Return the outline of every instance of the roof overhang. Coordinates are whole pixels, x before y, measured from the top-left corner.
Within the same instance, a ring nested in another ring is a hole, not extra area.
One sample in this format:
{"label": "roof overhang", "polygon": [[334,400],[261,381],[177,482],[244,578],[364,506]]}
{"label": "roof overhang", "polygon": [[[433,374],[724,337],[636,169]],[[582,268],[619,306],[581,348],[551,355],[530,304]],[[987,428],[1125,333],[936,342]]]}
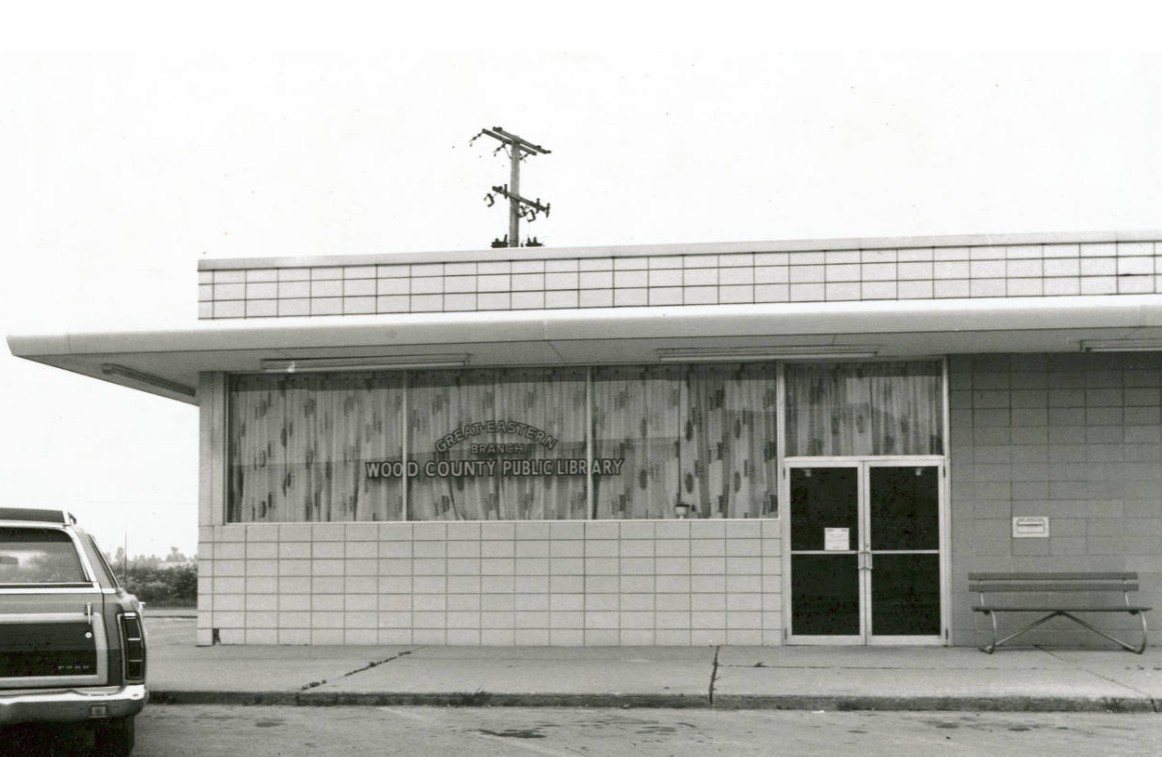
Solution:
{"label": "roof overhang", "polygon": [[701,306],[545,311],[520,311],[202,321],[192,328],[8,336],[10,351],[19,357],[194,404],[199,372],[261,372],[264,361],[318,358],[383,358],[415,367],[450,355],[471,366],[649,364],[680,356],[683,350],[725,361],[783,354],[802,357],[854,354],[901,358],[957,354],[1079,352],[1091,341],[1143,351],[1162,344],[1162,295],[1105,296]]}

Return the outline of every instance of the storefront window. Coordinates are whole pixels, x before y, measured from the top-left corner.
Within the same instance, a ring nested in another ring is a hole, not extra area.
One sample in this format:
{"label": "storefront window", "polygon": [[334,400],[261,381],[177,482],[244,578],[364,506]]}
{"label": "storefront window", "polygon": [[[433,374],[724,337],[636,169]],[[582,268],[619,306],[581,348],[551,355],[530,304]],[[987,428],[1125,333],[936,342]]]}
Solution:
{"label": "storefront window", "polygon": [[511,520],[584,519],[587,515],[586,469],[579,465],[561,465],[562,461],[585,461],[586,378],[584,369],[430,372],[415,374],[409,389],[409,459],[416,463],[416,475],[409,478],[408,504],[413,520]]}
{"label": "storefront window", "polygon": [[792,365],[786,367],[787,456],[918,455],[938,455],[943,453],[942,373],[940,362],[885,362],[881,363],[838,364],[821,363]]}
{"label": "storefront window", "polygon": [[777,400],[774,365],[746,366],[642,367],[598,369],[594,373],[594,444],[596,457],[625,459],[619,476],[594,479],[598,518],[673,518],[680,507],[689,508],[691,517],[712,518],[772,517],[776,514],[777,470],[776,466]]}
{"label": "storefront window", "polygon": [[593,416],[595,456],[625,460],[618,476],[598,478],[594,483],[598,518],[665,518],[674,513],[681,475],[679,451],[680,412],[682,369],[677,367],[627,367],[595,370],[593,386]]}
{"label": "storefront window", "polygon": [[[230,382],[227,522],[326,522],[416,520],[558,520],[594,517],[602,519],[735,518],[777,516],[777,384],[775,364],[757,364],[482,370],[234,376]],[[942,371],[938,362],[789,365],[786,369],[787,456],[932,455],[943,454]]]}
{"label": "storefront window", "polygon": [[398,374],[346,373],[279,377],[240,375],[232,378],[230,396],[227,522],[272,522],[385,521],[402,519],[402,486],[399,479],[373,480],[366,475],[366,461],[401,459],[403,451],[400,419],[404,395]]}

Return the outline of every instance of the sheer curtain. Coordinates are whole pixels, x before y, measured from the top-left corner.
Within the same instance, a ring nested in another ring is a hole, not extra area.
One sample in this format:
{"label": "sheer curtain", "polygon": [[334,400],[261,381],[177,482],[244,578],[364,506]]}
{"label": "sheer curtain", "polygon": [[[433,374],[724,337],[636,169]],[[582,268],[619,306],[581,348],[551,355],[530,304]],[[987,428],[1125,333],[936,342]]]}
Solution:
{"label": "sheer curtain", "polygon": [[[437,448],[437,443],[446,435],[475,420],[494,418],[496,406],[495,377],[492,371],[471,370],[454,372],[432,371],[413,374],[408,396],[409,459],[417,462],[421,472],[431,463],[472,459],[466,442],[442,451]],[[408,502],[411,520],[484,520],[513,518],[507,503],[501,503],[490,476],[428,476],[422,475],[409,479]]]}
{"label": "sheer curtain", "polygon": [[595,369],[593,377],[593,424],[594,458],[623,459],[619,476],[594,476],[593,484],[598,519],[659,518],[674,517],[682,473],[679,455],[680,442],[683,367],[638,367]]}
{"label": "sheer curtain", "polygon": [[[528,424],[548,433],[555,442],[551,449],[541,443],[520,440],[529,446],[531,460],[586,459],[586,375],[584,369],[561,369],[547,370],[529,369],[505,372],[497,377],[499,416]],[[511,517],[520,520],[562,519],[585,519],[589,513],[585,475],[563,475],[555,474],[538,476],[497,476],[501,501],[510,503]],[[512,441],[515,437],[498,435],[497,442]]]}
{"label": "sheer curtain", "polygon": [[680,405],[685,415],[681,442],[682,498],[693,506],[700,517],[746,518],[773,515],[777,512],[777,461],[776,457],[777,421],[776,375],[773,365],[697,366],[689,369],[683,382],[684,396]]}
{"label": "sheer curtain", "polygon": [[[369,463],[414,463],[420,474],[407,479],[410,520],[586,519],[591,481],[598,518],[674,518],[677,503],[689,505],[695,518],[774,517],[777,513],[777,396],[775,364],[730,365],[605,367],[592,369],[592,396],[586,397],[586,369],[504,369],[413,372],[406,377],[408,418],[404,418],[405,380],[399,372],[232,376],[229,395],[227,522],[260,522],[400,520],[403,516],[404,479],[370,475]],[[787,368],[789,455],[928,454],[942,450],[940,364],[887,363],[851,365],[804,365]],[[586,459],[591,435],[594,458],[621,462],[588,475],[580,468],[556,464]],[[525,470],[501,469],[501,463],[527,463]]]}
{"label": "sheer curtain", "polygon": [[593,372],[595,457],[624,458],[620,476],[594,478],[598,518],[675,518],[677,503],[689,505],[694,518],[744,518],[776,514],[777,475],[775,442],[777,431],[777,397],[774,365],[732,366],[681,366],[602,369]]}
{"label": "sheer curtain", "polygon": [[402,519],[402,486],[399,480],[368,479],[364,466],[369,461],[402,457],[402,391],[399,377],[391,374],[351,373],[290,376],[241,375],[232,377],[229,407],[229,488],[227,522],[272,522],[394,520]]}
{"label": "sheer curtain", "polygon": [[940,363],[927,361],[847,364],[820,363],[791,365],[786,368],[787,422],[787,456],[918,455],[934,455],[943,453],[942,371]]}
{"label": "sheer curtain", "polygon": [[[419,464],[420,475],[410,479],[408,497],[412,520],[508,520],[585,518],[587,502],[584,476],[545,475],[502,475],[499,469],[489,474],[427,476],[428,464],[457,461],[550,460],[585,457],[586,386],[583,369],[530,369],[445,372],[434,371],[415,374],[409,389],[409,458]],[[463,439],[450,443],[440,441],[461,430]],[[548,435],[543,442],[537,438],[538,431]]]}

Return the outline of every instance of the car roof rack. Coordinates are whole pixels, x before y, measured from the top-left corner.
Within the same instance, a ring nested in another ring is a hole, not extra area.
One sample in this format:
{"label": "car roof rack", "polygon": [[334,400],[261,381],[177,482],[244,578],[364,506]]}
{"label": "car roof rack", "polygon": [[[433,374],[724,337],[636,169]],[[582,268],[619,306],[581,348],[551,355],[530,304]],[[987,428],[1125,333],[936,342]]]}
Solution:
{"label": "car roof rack", "polygon": [[56,509],[22,508],[0,507],[0,520],[51,523],[55,524],[76,525],[76,518],[67,511]]}

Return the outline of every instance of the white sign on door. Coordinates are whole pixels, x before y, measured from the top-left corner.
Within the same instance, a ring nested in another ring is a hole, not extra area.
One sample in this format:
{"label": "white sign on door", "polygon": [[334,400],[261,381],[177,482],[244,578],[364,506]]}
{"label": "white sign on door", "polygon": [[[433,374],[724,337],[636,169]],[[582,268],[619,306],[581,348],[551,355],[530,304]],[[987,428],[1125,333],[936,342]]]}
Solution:
{"label": "white sign on door", "polygon": [[850,537],[848,528],[824,528],[824,547],[825,551],[850,551]]}

